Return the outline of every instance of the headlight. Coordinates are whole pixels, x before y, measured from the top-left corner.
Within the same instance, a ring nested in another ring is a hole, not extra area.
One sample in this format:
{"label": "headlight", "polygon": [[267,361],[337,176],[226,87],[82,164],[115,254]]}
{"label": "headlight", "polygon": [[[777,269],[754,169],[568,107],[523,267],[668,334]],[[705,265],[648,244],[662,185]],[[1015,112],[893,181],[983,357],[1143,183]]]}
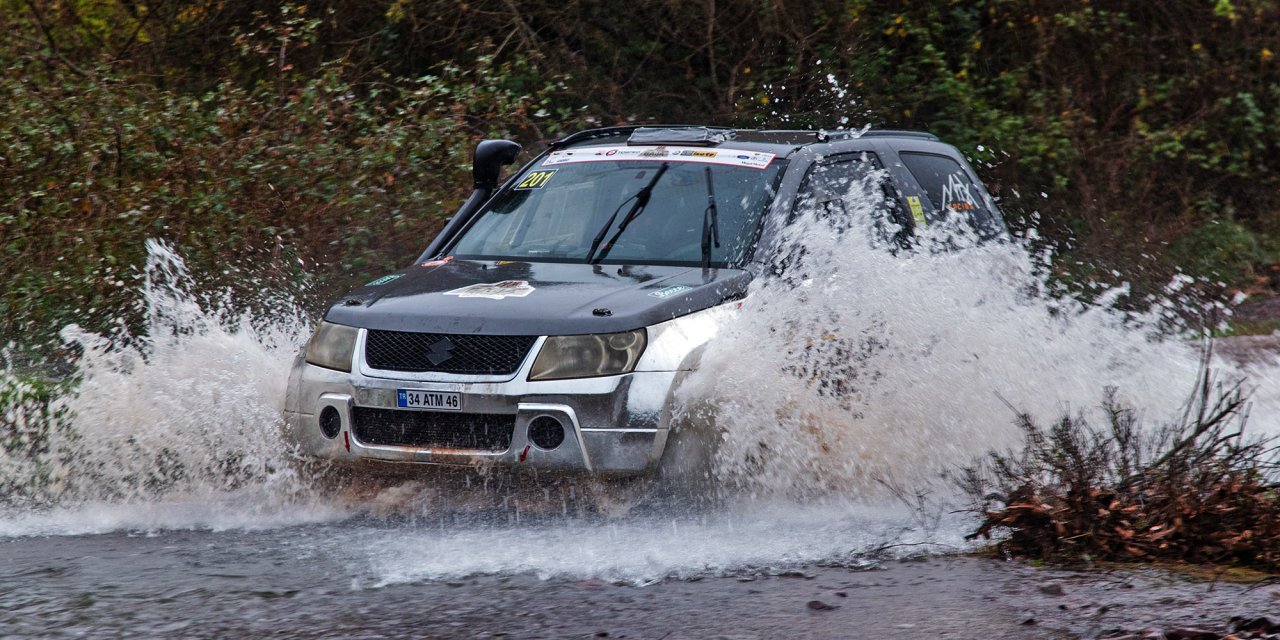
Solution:
{"label": "headlight", "polygon": [[358,332],[357,328],[329,323],[322,321],[307,348],[305,359],[308,363],[322,367],[347,372],[351,371],[351,364]]}
{"label": "headlight", "polygon": [[571,336],[552,336],[547,339],[541,349],[529,375],[529,380],[546,380],[591,377],[627,373],[633,370],[646,345],[646,333],[644,328],[632,331],[610,334]]}

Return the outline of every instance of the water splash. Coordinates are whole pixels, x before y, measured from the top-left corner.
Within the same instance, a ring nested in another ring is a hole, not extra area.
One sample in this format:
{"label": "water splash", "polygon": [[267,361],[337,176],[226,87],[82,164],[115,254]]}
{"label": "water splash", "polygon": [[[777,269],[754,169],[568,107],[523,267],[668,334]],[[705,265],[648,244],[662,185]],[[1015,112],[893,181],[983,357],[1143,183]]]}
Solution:
{"label": "water splash", "polygon": [[336,544],[347,549],[362,549],[375,585],[460,578],[480,574],[530,573],[543,578],[590,578],[637,585],[663,580],[739,574],[777,574],[812,564],[867,566],[884,559],[963,550],[975,545],[962,539],[968,523],[953,515],[937,529],[919,526],[913,514],[893,506],[869,506],[835,502],[818,506],[754,501],[700,514],[642,517],[599,523],[572,521],[523,527],[461,528],[424,522],[420,529],[366,530],[340,536]]}
{"label": "water splash", "polygon": [[[836,494],[858,499],[882,498],[886,487],[911,488],[929,484],[982,454],[1019,445],[1014,409],[1051,421],[1066,411],[1088,413],[1100,404],[1105,386],[1117,387],[1121,400],[1143,411],[1149,423],[1173,419],[1193,388],[1205,346],[1180,321],[1182,278],[1171,283],[1167,299],[1143,312],[1122,311],[1113,303],[1128,292],[1121,286],[1102,291],[1091,305],[1060,294],[1048,278],[1049,254],[1033,254],[1022,241],[979,243],[960,225],[941,225],[922,234],[922,244],[935,250],[897,251],[870,242],[883,198],[871,175],[844,199],[854,227],[843,233],[811,211],[790,228],[787,276],[757,279],[740,314],[708,348],[700,368],[679,391],[685,406],[708,405],[722,434],[715,472],[728,483],[761,495],[806,496]],[[1254,433],[1280,433],[1280,368],[1274,360],[1244,364],[1214,359],[1220,378],[1252,380]]]}
{"label": "water splash", "polygon": [[[268,301],[269,317],[256,317],[237,309],[229,295],[203,303],[191,290],[192,279],[182,259],[164,243],[150,241],[139,301],[144,306],[145,332],[135,336],[122,329],[115,335],[99,335],[71,324],[62,331],[63,340],[79,352],[74,380],[47,404],[47,412],[58,416],[41,424],[24,418],[21,425],[40,446],[23,451],[6,450],[0,460],[0,472],[12,489],[9,508],[18,510],[7,524],[36,530],[69,517],[67,510],[85,509],[84,527],[94,531],[97,522],[126,523],[128,508],[116,508],[110,517],[101,514],[100,504],[137,505],[137,526],[174,520],[159,515],[157,506],[179,501],[189,506],[170,509],[197,523],[216,522],[220,513],[234,519],[273,511],[306,495],[307,490],[280,439],[281,409],[289,365],[310,331],[296,304],[285,295]],[[209,512],[198,516],[189,505],[204,505]]]}

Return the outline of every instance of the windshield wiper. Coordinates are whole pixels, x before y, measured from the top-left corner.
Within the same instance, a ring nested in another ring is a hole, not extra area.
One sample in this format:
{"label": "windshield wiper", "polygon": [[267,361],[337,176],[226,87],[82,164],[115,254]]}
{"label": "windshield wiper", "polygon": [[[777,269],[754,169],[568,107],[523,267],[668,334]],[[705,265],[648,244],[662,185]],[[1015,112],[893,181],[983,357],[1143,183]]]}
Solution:
{"label": "windshield wiper", "polygon": [[[664,162],[646,185],[633,195],[622,201],[615,210],[606,223],[595,236],[586,257],[588,263],[597,264],[604,259],[617,241],[619,237],[632,221],[642,213],[649,201],[653,189],[658,181],[669,167],[669,163]],[[634,199],[634,203],[619,225],[617,230],[607,243],[600,247],[604,237],[612,226],[622,206]],[[600,254],[596,255],[598,249]]]}
{"label": "windshield wiper", "polygon": [[720,248],[720,243],[718,225],[718,210],[713,183],[711,166],[706,166],[705,171],[705,178],[707,190],[708,203],[704,215],[702,235],[702,256],[703,268],[710,267],[712,244],[716,248]]}

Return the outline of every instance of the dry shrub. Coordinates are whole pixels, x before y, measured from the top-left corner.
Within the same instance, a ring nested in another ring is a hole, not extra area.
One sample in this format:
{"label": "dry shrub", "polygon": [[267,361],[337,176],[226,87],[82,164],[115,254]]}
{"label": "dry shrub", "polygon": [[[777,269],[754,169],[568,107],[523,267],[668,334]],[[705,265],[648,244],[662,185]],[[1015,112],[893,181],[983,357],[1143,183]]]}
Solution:
{"label": "dry shrub", "polygon": [[1276,450],[1271,439],[1246,436],[1247,396],[1240,382],[1226,383],[1213,379],[1207,355],[1194,391],[1178,421],[1156,429],[1144,429],[1137,411],[1116,401],[1115,389],[1108,389],[1102,407],[1108,424],[1102,429],[1093,427],[1080,415],[1065,415],[1045,429],[1023,412],[1016,419],[1027,440],[1021,453],[991,454],[989,458],[963,470],[961,481],[983,521],[968,539],[1007,532],[998,545],[1007,554],[1062,562],[1098,560],[1127,561],[1155,559],[1239,564],[1273,570],[1280,569],[1280,485],[1277,481]]}

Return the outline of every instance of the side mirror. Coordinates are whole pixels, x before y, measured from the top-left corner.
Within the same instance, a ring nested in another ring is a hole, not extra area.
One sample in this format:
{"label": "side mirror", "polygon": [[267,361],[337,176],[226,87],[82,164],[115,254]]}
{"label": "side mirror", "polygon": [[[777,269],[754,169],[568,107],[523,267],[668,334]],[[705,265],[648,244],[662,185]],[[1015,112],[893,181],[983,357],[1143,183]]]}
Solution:
{"label": "side mirror", "polygon": [[473,176],[475,189],[493,190],[497,187],[502,167],[514,163],[522,147],[517,143],[507,140],[485,140],[478,144],[475,151],[473,165]]}

